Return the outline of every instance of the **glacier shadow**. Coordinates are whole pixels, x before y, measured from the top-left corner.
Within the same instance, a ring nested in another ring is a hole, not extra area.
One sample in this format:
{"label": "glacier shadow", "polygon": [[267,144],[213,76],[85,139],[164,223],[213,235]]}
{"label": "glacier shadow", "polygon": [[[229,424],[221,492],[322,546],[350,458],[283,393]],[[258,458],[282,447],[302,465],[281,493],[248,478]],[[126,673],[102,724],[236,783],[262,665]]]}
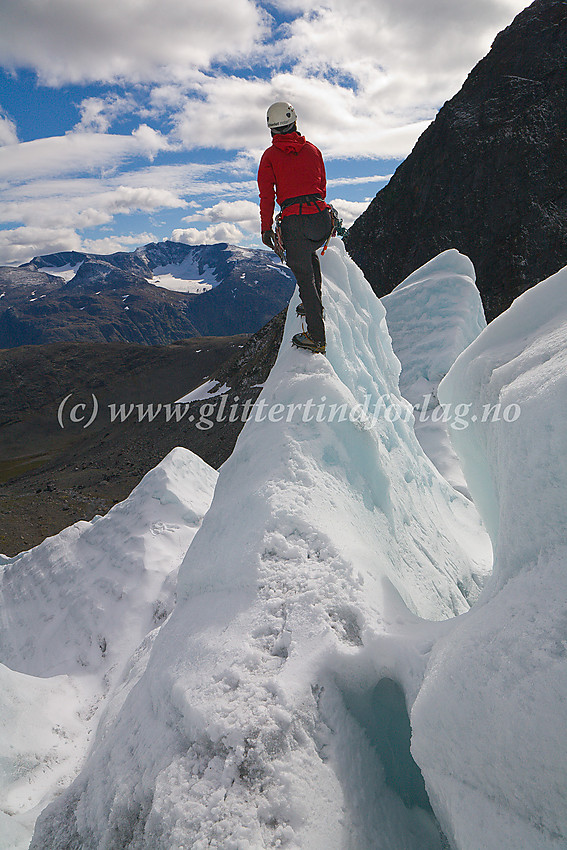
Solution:
{"label": "glacier shadow", "polygon": [[[376,769],[382,772],[383,783],[403,804],[401,811],[407,810],[407,823],[409,846],[413,846],[422,828],[422,839],[431,850],[451,850],[451,845],[442,831],[432,808],[421,771],[411,753],[411,727],[404,692],[398,683],[390,678],[384,677],[372,688],[362,691],[355,691],[344,687],[340,691],[346,712],[359,728],[375,757]],[[391,843],[384,835],[378,846],[399,850],[401,820],[397,819],[397,827],[391,837]]]}

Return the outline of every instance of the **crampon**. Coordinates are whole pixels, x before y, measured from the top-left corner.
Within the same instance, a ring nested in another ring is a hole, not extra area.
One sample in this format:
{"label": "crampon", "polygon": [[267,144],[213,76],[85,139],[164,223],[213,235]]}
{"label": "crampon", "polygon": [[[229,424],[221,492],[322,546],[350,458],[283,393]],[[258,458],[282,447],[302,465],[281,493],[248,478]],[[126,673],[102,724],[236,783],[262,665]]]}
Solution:
{"label": "crampon", "polygon": [[325,354],[326,350],[325,342],[318,342],[314,340],[307,333],[303,332],[294,335],[292,339],[292,345],[299,348],[310,351],[313,353],[318,353]]}

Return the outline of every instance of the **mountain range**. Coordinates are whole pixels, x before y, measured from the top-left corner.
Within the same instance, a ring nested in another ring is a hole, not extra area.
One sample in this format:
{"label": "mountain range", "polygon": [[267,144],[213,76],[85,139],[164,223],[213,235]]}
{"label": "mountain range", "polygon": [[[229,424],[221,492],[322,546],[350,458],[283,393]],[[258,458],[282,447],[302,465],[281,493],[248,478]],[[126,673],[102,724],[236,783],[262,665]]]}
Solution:
{"label": "mountain range", "polygon": [[294,286],[293,276],[270,251],[234,247],[225,243],[195,246],[166,241],[146,245],[131,252],[100,255],[70,251],[36,257],[18,268],[0,266],[0,348],[61,342],[128,342],[149,345],[162,345],[193,336],[224,336],[254,333],[282,309],[289,300]]}

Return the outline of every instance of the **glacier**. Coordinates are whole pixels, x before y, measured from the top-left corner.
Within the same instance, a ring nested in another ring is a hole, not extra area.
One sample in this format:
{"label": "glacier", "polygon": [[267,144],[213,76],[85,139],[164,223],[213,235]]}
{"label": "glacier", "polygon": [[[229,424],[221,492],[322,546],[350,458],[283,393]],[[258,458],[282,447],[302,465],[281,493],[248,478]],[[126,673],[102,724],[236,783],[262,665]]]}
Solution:
{"label": "glacier", "polygon": [[[255,410],[240,435],[234,452],[221,468],[212,503],[179,569],[176,607],[149,643],[143,645],[106,709],[85,765],[75,782],[39,816],[31,848],[72,848],[239,848],[281,847],[309,849],[444,848],[447,843],[431,808],[421,776],[410,755],[407,713],[419,692],[433,645],[474,602],[491,567],[491,548],[474,505],[451,487],[422,452],[414,432],[412,407],[399,393],[400,362],[393,353],[384,308],[337,239],[323,258],[328,357],[314,356],[290,347],[290,336],[298,330],[297,295],[291,301],[280,353]],[[377,715],[395,731],[385,742]],[[400,758],[386,758],[394,741]]]}
{"label": "glacier", "polygon": [[435,646],[424,681],[412,710],[413,752],[424,773],[434,807],[453,846],[463,850],[517,850],[558,850],[567,846],[567,620],[565,610],[567,587],[567,517],[564,506],[567,489],[567,346],[567,267],[520,296],[505,313],[496,318],[458,358],[438,389],[442,402],[468,404],[470,427],[452,433],[473,496],[490,533],[494,548],[494,572],[472,610],[454,621],[454,630]]}
{"label": "glacier", "polygon": [[471,260],[454,249],[449,249],[435,257],[410,275],[381,300],[386,309],[386,319],[394,351],[401,363],[400,392],[415,408],[415,433],[424,451],[444,477],[459,491],[470,498],[470,493],[458,457],[451,444],[448,420],[439,403],[438,392],[439,384],[458,356],[487,326],[480,294],[475,284],[476,274]]}
{"label": "glacier", "polygon": [[177,569],[209,506],[217,477],[217,472],[188,450],[177,447],[143,478],[127,499],[113,507],[108,513],[89,522],[79,522],[14,558],[0,558],[0,711],[4,733],[0,743],[0,847],[4,850],[27,849],[37,813],[72,781],[78,771],[106,700],[134,664],[139,645],[148,642],[174,606]]}
{"label": "glacier", "polygon": [[[565,398],[567,391],[567,268],[523,295],[486,328],[471,262],[455,250],[446,251],[415,272],[385,299],[378,300],[339,240],[333,240],[322,261],[328,345],[327,358],[292,349],[289,339],[299,328],[297,292],[291,301],[279,356],[231,456],[218,475],[187,450],[177,448],[108,516],[74,526],[30,551],[0,564],[0,713],[11,736],[0,748],[0,848],[25,850],[35,821],[30,850],[261,850],[519,850],[563,850],[567,843],[564,716],[567,696],[564,563],[567,555],[567,523],[562,506],[567,485]],[[451,416],[427,421],[439,409]],[[449,436],[456,452],[447,461]]]}

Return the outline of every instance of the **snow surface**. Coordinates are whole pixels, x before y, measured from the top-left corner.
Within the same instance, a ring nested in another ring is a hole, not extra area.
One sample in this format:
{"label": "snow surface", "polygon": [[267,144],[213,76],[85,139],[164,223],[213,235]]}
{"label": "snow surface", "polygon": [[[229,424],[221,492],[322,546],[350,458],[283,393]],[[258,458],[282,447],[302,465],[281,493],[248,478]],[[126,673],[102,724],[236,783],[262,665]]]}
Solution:
{"label": "snow surface", "polygon": [[0,715],[4,732],[0,745],[0,849],[5,850],[28,846],[36,814],[76,776],[105,697],[135,664],[137,646],[166,618],[174,605],[176,571],[211,501],[218,473],[191,452],[178,447],[144,477],[126,500],[114,506],[106,516],[78,523],[14,558],[0,558],[0,656],[4,666],[0,666]]}
{"label": "snow surface", "polygon": [[39,268],[38,271],[52,275],[62,277],[65,281],[69,281],[73,278],[80,267],[83,261],[78,262],[80,263],[72,264],[67,263],[67,264],[59,266],[50,266]]}
{"label": "snow surface", "polygon": [[[565,608],[567,589],[567,515],[564,507],[567,484],[567,268],[521,295],[506,312],[493,321],[458,359],[438,389],[441,402],[470,404],[470,428],[451,432],[473,496],[491,534],[495,550],[494,573],[473,610],[457,620],[451,634],[435,647],[422,688],[412,711],[413,752],[424,773],[436,811],[449,838],[459,850],[518,850],[557,850],[567,848],[567,624]],[[496,421],[486,420],[484,405],[502,405]],[[520,407],[520,416],[513,421],[514,406]]]}
{"label": "snow surface", "polygon": [[80,716],[78,707],[85,702],[84,695],[68,675],[46,678],[34,677],[13,671],[0,664],[0,707],[3,733],[0,739],[0,847],[10,850],[28,848],[35,819],[40,811],[53,796],[53,790],[61,791],[73,780],[81,765],[87,741],[85,718]]}
{"label": "snow surface", "polygon": [[452,248],[440,254],[411,274],[388,295],[381,299],[386,309],[388,326],[394,351],[401,362],[400,392],[416,409],[415,431],[422,448],[438,469],[453,486],[465,495],[470,496],[457,455],[451,445],[444,410],[440,410],[437,392],[440,381],[447,373],[459,354],[487,327],[480,294],[475,284],[476,274],[470,259]]}
{"label": "snow surface", "polygon": [[207,400],[228,393],[232,387],[225,384],[221,385],[218,380],[211,379],[202,384],[175,402],[177,404],[195,402],[193,401]]}
{"label": "snow surface", "polygon": [[[567,633],[565,622],[567,523],[564,504],[567,487],[567,268],[526,293],[467,345],[438,387],[439,405],[467,407],[466,427],[448,428],[476,503],[492,536],[495,572],[488,578],[492,551],[475,508],[439,475],[416,441],[410,407],[398,390],[400,363],[394,355],[382,305],[336,239],[322,260],[328,335],[328,358],[291,349],[290,336],[300,328],[292,298],[279,357],[231,458],[223,465],[210,509],[196,535],[197,519],[182,545],[188,509],[202,517],[209,500],[192,503],[192,488],[213,471],[179,448],[164,460],[166,476],[145,476],[129,509],[88,524],[95,554],[68,530],[15,559],[0,558],[0,645],[14,668],[0,667],[0,716],[7,733],[0,747],[0,848],[26,848],[35,814],[75,775],[85,749],[85,729],[97,726],[89,755],[75,782],[40,814],[31,850],[177,850],[286,848],[297,850],[564,850],[567,845],[566,773]],[[433,388],[469,337],[477,333],[473,275],[465,257],[446,251],[391,298],[388,315],[408,380],[404,393],[425,379]],[[181,559],[175,609],[159,628],[153,628],[156,599],[165,618],[172,607],[175,570]],[[404,310],[423,346],[414,349],[401,321]],[[156,520],[170,526],[157,535],[164,547],[154,549],[149,529]],[[410,760],[408,708],[411,717],[412,751],[426,781]],[[344,406],[347,416],[330,416],[329,405]],[[447,330],[433,343],[440,320]]]}
{"label": "snow surface", "polygon": [[216,277],[214,270],[206,265],[200,272],[199,263],[189,254],[181,263],[173,263],[162,266],[158,266],[153,269],[153,277],[148,279],[148,283],[173,291],[199,294],[209,290],[218,285],[219,282]]}
{"label": "snow surface", "polygon": [[[446,846],[430,809],[404,801],[404,776],[393,781],[380,757],[382,741],[373,716],[381,705],[376,689],[389,677],[401,685],[409,708],[418,692],[433,643],[455,626],[454,616],[468,611],[490,566],[490,547],[474,507],[439,475],[416,441],[409,407],[398,391],[399,364],[386,329],[384,308],[337,239],[322,260],[329,356],[312,355],[290,347],[290,336],[300,328],[292,298],[280,353],[259,401],[258,413],[246,423],[232,455],[222,467],[212,504],[179,570],[177,606],[149,645],[141,647],[98,729],[96,740],[80,777],[39,818],[31,847],[170,850],[216,848],[235,850],[282,847],[306,850],[433,850]],[[346,406],[347,418],[329,417],[329,405]],[[386,402],[390,415],[369,416],[369,409]],[[294,416],[288,405],[309,404],[312,410]]]}
{"label": "snow surface", "polygon": [[293,279],[290,271],[287,266],[285,266],[280,260],[276,263],[270,264],[266,267],[277,272],[283,276],[289,279]]}

